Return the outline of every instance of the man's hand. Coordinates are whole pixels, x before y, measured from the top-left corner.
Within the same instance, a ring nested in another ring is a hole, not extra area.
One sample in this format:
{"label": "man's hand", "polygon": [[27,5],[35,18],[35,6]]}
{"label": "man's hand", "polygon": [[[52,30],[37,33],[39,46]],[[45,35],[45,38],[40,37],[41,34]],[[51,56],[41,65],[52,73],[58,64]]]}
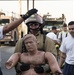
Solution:
{"label": "man's hand", "polygon": [[25,15],[19,15],[25,20],[31,16],[32,15],[36,13],[37,13],[38,10],[37,9],[33,9],[29,10]]}
{"label": "man's hand", "polygon": [[26,71],[30,69],[30,64],[21,62],[18,62],[16,66],[15,64],[15,69],[17,73],[21,73],[22,71]]}
{"label": "man's hand", "polygon": [[48,65],[49,64],[42,64],[40,65],[35,67],[34,69],[36,73],[42,73],[47,72],[45,73],[50,73],[51,71]]}
{"label": "man's hand", "polygon": [[39,74],[42,73],[44,73],[44,68],[42,66],[38,66],[34,68],[35,72]]}
{"label": "man's hand", "polygon": [[20,70],[22,71],[26,71],[30,69],[30,64],[25,63],[21,62]]}
{"label": "man's hand", "polygon": [[11,69],[13,66],[13,62],[12,61],[8,61],[5,63],[5,67],[8,69]]}

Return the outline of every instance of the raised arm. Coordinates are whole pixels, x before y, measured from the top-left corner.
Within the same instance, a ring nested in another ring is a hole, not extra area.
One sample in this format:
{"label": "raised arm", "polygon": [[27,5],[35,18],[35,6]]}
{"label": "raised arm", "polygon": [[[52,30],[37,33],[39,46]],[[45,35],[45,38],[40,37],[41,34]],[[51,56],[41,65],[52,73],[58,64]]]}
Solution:
{"label": "raised arm", "polygon": [[8,24],[9,25],[4,26],[3,30],[3,34],[5,34],[12,30],[18,26],[25,20],[33,14],[37,12],[37,9],[33,9],[29,10],[26,14],[20,16],[22,17],[20,18],[15,21]]}

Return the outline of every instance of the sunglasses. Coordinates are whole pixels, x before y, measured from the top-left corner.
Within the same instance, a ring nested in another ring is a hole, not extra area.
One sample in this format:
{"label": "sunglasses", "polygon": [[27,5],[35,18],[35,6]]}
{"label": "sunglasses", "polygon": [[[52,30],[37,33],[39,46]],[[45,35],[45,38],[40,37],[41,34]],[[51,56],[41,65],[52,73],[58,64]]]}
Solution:
{"label": "sunglasses", "polygon": [[34,26],[32,25],[38,26],[40,24],[38,23],[29,23],[29,26]]}

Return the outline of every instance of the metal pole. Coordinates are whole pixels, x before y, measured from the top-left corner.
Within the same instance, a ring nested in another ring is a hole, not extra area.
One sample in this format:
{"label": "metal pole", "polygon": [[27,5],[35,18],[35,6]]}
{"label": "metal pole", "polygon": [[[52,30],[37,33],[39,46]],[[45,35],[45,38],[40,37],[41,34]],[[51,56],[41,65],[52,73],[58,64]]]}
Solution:
{"label": "metal pole", "polygon": [[34,0],[33,1],[33,9],[34,7]]}
{"label": "metal pole", "polygon": [[[22,26],[21,23],[18,27],[18,33],[20,39],[21,37]],[[19,2],[19,14],[22,14],[21,13],[22,9],[21,8],[21,4],[22,6],[21,1],[23,0],[18,0]],[[20,15],[19,15],[19,16],[20,16]]]}
{"label": "metal pole", "polygon": [[29,0],[27,0],[27,12],[29,9]]}
{"label": "metal pole", "polygon": [[19,8],[20,6],[19,12],[20,10],[19,14],[21,14],[22,9],[21,8],[21,4],[22,6],[21,1],[22,0],[19,0]]}

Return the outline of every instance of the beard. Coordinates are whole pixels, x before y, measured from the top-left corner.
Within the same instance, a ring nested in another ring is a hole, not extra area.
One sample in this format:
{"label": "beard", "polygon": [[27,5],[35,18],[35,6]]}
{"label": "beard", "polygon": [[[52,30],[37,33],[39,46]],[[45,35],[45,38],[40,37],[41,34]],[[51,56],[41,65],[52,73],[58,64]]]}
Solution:
{"label": "beard", "polygon": [[70,33],[73,38],[74,38],[74,33]]}

